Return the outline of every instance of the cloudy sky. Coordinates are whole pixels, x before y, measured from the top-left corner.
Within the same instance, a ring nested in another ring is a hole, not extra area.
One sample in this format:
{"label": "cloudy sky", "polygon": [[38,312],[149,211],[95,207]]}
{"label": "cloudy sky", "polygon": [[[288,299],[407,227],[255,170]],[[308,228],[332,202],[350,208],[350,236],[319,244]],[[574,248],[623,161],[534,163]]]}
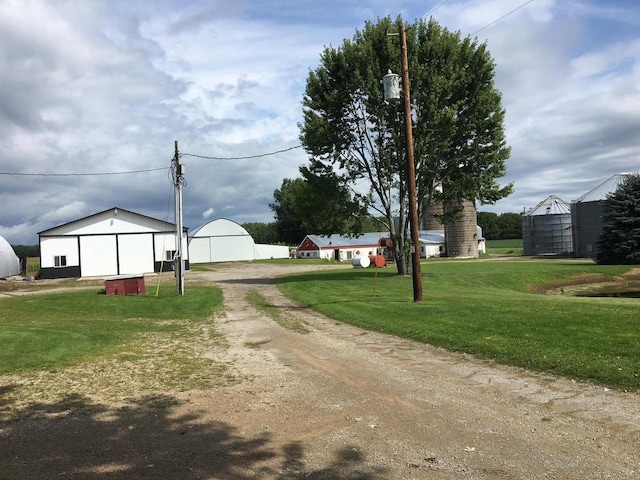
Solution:
{"label": "cloudy sky", "polygon": [[[0,0],[0,235],[13,244],[36,244],[38,232],[115,206],[173,222],[172,188],[167,175],[177,139],[181,152],[213,157],[242,157],[284,150],[298,145],[302,93],[309,70],[317,67],[323,46],[337,46],[369,20],[401,14],[408,22],[431,15],[445,27],[486,41],[496,63],[496,83],[503,95],[508,142],[513,150],[504,182],[515,181],[515,194],[481,211],[521,212],[553,193],[570,202],[614,174],[640,170],[640,4],[635,0],[287,0]],[[244,160],[214,160],[185,156],[187,184],[184,189],[184,224],[192,230],[220,216],[239,222],[274,220],[268,205],[285,177],[295,178],[306,159],[303,149],[295,148],[280,154]],[[87,175],[83,174],[134,172],[115,175]]]}

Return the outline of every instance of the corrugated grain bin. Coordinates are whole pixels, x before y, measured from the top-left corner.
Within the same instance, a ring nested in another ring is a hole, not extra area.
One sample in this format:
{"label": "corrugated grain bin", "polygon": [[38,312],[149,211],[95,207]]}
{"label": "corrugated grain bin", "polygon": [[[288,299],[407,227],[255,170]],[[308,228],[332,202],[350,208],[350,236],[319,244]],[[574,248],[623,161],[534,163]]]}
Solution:
{"label": "corrugated grain bin", "polygon": [[530,255],[568,254],[573,252],[573,232],[571,222],[571,205],[552,194],[522,216],[523,232],[523,255]]}

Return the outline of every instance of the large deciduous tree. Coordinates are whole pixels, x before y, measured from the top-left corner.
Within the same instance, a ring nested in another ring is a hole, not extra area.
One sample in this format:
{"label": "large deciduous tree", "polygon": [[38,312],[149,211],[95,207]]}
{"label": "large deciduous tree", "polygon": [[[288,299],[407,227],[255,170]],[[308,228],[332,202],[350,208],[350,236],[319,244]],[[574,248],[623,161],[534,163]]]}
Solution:
{"label": "large deciduous tree", "polygon": [[633,174],[628,176],[615,192],[609,195],[604,202],[604,217],[605,225],[599,239],[596,261],[602,264],[640,264],[640,174]]}
{"label": "large deciduous tree", "polygon": [[[304,122],[300,125],[302,143],[312,160],[313,170],[329,172],[342,184],[351,188],[354,199],[367,208],[384,216],[394,243],[399,274],[408,273],[410,265],[404,119],[401,104],[390,104],[384,101],[381,79],[389,70],[400,73],[400,47],[398,37],[387,35],[398,31],[402,21],[400,17],[394,22],[388,16],[374,24],[369,22],[351,40],[347,39],[339,48],[328,47],[321,53],[321,65],[309,74],[303,101]],[[501,96],[494,84],[494,63],[485,45],[442,28],[433,19],[427,23],[421,20],[407,28],[407,35],[418,199],[427,198],[427,202],[417,202],[421,208],[430,201],[458,204],[463,200],[477,200],[483,203],[493,203],[511,193],[512,185],[501,187],[496,181],[506,173],[505,163],[510,152],[504,137],[504,110],[501,105]]]}
{"label": "large deciduous tree", "polygon": [[307,231],[303,223],[303,219],[296,213],[296,198],[301,194],[299,193],[304,187],[304,183],[303,179],[299,178],[293,180],[285,178],[280,188],[274,191],[274,203],[269,205],[274,213],[275,219],[275,227],[280,241],[290,245],[298,245],[307,234]]}
{"label": "large deciduous tree", "polygon": [[358,202],[353,200],[349,190],[342,184],[338,176],[322,165],[317,165],[312,159],[310,167],[303,166],[299,169],[303,178],[289,179],[284,179],[282,186],[274,192],[274,203],[270,205],[275,214],[276,229],[284,242],[291,244],[299,244],[307,233],[330,234],[338,232],[364,231],[365,225],[366,212]]}

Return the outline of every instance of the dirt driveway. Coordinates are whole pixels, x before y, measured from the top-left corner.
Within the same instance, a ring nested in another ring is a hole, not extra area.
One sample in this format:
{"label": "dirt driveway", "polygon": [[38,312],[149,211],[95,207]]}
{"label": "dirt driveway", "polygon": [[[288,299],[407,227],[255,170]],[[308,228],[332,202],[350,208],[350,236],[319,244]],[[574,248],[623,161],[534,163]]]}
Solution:
{"label": "dirt driveway", "polygon": [[[179,479],[353,479],[640,479],[640,396],[500,366],[416,343],[347,326],[302,309],[280,295],[270,279],[292,268],[272,265],[227,264],[210,273],[188,273],[216,283],[224,290],[226,313],[215,320],[216,330],[226,338],[227,349],[204,352],[228,363],[237,381],[214,389],[159,392],[139,398],[134,406],[94,401],[87,392],[70,395],[56,414],[42,419],[0,422],[0,479],[46,478],[119,479],[156,478]],[[244,298],[249,290],[258,291],[273,304],[307,323],[310,333],[294,333],[253,309]]]}

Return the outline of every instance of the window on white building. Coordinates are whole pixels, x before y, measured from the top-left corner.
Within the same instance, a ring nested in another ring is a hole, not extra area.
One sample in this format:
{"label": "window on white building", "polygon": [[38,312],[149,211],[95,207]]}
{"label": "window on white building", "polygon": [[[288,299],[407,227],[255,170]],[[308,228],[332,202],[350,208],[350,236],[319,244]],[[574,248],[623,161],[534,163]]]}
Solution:
{"label": "window on white building", "polygon": [[62,255],[58,256],[54,256],[54,266],[57,267],[64,267],[68,264],[67,263],[66,255]]}

